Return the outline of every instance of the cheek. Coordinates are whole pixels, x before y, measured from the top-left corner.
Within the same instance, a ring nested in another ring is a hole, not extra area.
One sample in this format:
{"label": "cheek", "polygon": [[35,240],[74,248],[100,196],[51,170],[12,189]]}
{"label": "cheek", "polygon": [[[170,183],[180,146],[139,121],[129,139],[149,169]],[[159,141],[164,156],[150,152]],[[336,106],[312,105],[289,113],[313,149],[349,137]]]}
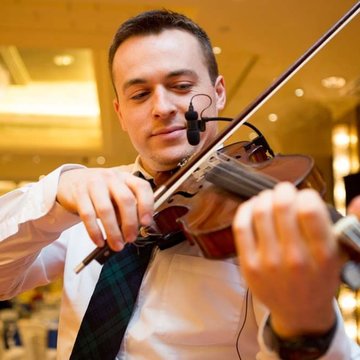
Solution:
{"label": "cheek", "polygon": [[123,108],[124,110],[121,115],[121,124],[125,131],[126,131],[133,136],[133,132],[134,133],[136,134],[137,130],[139,130],[143,128],[143,127],[146,123],[144,112],[142,112],[137,109],[133,109],[128,106],[124,106]]}
{"label": "cheek", "polygon": [[212,122],[208,122],[206,125],[206,131],[203,136],[204,136],[204,139],[209,140],[213,140],[216,135],[218,131],[218,124],[214,121]]}
{"label": "cheek", "polygon": [[147,128],[146,119],[143,117],[138,118],[132,117],[126,124],[126,130],[129,137],[134,146],[139,150],[140,148],[144,148],[146,141],[148,132]]}

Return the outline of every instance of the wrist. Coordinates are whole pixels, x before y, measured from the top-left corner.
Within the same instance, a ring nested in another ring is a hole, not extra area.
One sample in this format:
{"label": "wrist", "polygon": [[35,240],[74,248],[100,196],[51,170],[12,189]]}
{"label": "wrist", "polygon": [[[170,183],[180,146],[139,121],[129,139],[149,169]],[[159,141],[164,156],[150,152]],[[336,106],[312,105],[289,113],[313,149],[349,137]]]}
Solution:
{"label": "wrist", "polygon": [[328,348],[329,348],[336,331],[337,325],[336,319],[334,323],[326,332],[320,333],[312,333],[289,337],[283,337],[279,335],[272,329],[270,316],[266,323],[270,336],[272,346],[282,360],[313,360],[318,359],[327,352]]}

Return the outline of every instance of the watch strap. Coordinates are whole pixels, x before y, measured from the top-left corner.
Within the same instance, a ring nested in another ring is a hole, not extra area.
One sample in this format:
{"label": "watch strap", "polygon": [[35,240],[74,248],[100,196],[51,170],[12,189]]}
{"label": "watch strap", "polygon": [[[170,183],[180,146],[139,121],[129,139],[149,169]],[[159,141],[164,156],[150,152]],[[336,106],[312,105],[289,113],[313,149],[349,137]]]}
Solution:
{"label": "watch strap", "polygon": [[287,338],[281,337],[275,332],[271,326],[270,316],[267,321],[267,325],[270,331],[274,348],[282,360],[316,360],[326,353],[331,343],[337,328],[337,321],[335,321],[332,327],[327,332],[320,334],[304,334],[304,335]]}

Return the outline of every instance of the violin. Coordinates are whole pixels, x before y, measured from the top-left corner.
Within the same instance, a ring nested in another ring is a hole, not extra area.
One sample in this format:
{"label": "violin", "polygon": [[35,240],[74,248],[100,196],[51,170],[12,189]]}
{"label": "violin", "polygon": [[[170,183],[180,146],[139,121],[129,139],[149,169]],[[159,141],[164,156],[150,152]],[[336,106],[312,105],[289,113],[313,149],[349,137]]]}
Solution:
{"label": "violin", "polygon": [[[151,237],[158,237],[158,243],[160,248],[182,241],[185,237],[191,244],[197,244],[206,258],[213,259],[221,259],[236,256],[236,251],[232,231],[232,221],[239,204],[263,190],[273,188],[278,182],[285,181],[292,182],[298,189],[311,188],[315,190],[324,198],[326,190],[326,185],[312,157],[298,154],[292,155],[286,155],[278,154],[273,157],[269,156],[264,146],[247,141],[242,141],[227,146],[216,152],[202,168],[198,168],[188,180],[170,196],[167,200],[154,214],[154,225],[142,232],[144,239]],[[335,225],[335,230],[341,250],[352,262],[351,267],[344,267],[342,276],[345,283],[354,289],[360,287],[360,267],[356,267],[360,260],[360,222],[354,217],[344,217],[328,204],[329,213]]]}
{"label": "violin", "polygon": [[[190,242],[198,245],[206,257],[213,259],[223,258],[235,255],[235,248],[231,228],[231,224],[236,210],[240,203],[262,190],[274,187],[277,182],[290,181],[299,188],[314,188],[323,196],[327,188],[311,157],[303,155],[281,155],[269,156],[267,149],[255,142],[240,142],[219,149],[232,134],[240,128],[247,120],[254,113],[339,31],[360,12],[360,2],[358,2],[318,41],[251,104],[230,123],[216,138],[200,151],[192,156],[184,165],[154,192],[154,226],[147,228],[141,228],[138,243],[151,241],[151,238],[160,238],[159,247],[168,242],[176,243],[183,240],[185,236]],[[350,270],[343,274],[344,281],[353,288],[360,288],[360,227],[358,219],[348,217],[338,220],[342,224],[335,227],[342,249],[352,261],[350,267],[343,267]],[[107,245],[96,249],[74,270],[78,273],[95,258],[102,263],[114,252]],[[330,214],[335,221],[341,217],[335,210],[329,207]]]}

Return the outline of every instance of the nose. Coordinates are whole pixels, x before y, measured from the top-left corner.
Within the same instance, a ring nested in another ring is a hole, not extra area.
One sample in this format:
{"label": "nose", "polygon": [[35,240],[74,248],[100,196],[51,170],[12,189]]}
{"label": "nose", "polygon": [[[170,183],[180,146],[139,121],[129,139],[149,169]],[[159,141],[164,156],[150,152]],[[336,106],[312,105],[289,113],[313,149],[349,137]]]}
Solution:
{"label": "nose", "polygon": [[155,118],[161,119],[165,119],[169,117],[174,115],[176,112],[176,106],[173,100],[174,100],[170,93],[164,88],[158,88],[154,91],[153,98],[153,106],[152,113]]}

